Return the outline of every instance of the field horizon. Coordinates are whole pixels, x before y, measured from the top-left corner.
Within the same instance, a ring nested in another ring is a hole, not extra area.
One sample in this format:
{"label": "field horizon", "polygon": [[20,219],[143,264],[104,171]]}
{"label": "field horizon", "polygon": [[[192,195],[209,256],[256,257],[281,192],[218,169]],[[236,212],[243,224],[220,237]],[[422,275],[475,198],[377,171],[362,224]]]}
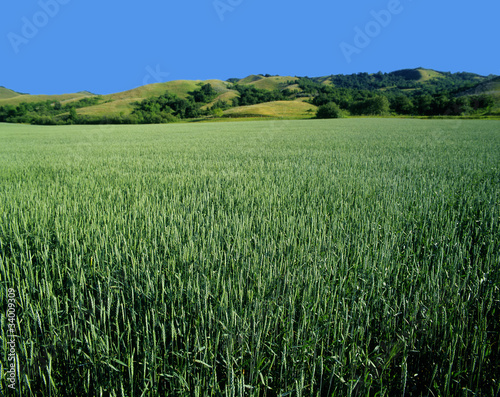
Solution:
{"label": "field horizon", "polygon": [[[311,101],[315,94],[310,91],[304,91],[304,87],[299,84],[301,77],[262,75],[249,75],[244,78],[230,78],[225,81],[216,79],[200,80],[175,80],[144,85],[126,91],[103,95],[94,94],[86,91],[71,94],[55,95],[37,95],[21,94],[4,87],[0,87],[0,106],[18,106],[22,103],[58,102],[63,106],[77,105],[83,99],[94,99],[96,103],[88,104],[81,108],[76,107],[76,115],[83,117],[101,117],[112,118],[127,117],[133,114],[135,103],[157,97],[167,92],[186,100],[190,93],[204,84],[211,84],[217,94],[207,103],[202,104],[201,109],[205,110],[216,105],[224,104],[230,106],[233,100],[240,98],[236,85],[260,90],[292,93],[293,103],[284,110],[280,100],[263,103],[237,105],[223,110],[223,117],[235,117],[239,114],[243,117],[253,116],[258,117],[281,117],[293,119],[302,118],[306,119],[312,117],[319,106],[313,104],[306,110],[306,100]],[[441,94],[469,97],[488,94],[494,98],[495,104],[488,115],[495,118],[500,117],[500,84],[498,75],[482,76],[472,73],[457,73],[453,74],[419,67],[414,69],[403,69],[384,74],[392,82],[380,83],[379,79],[383,77],[381,73],[360,73],[347,76],[337,75],[309,78],[320,86],[341,89],[345,87],[366,89],[376,95],[385,95],[392,91],[406,96],[418,90],[440,93],[443,88],[436,90],[436,86],[448,87]],[[450,109],[445,109],[445,115],[449,115],[454,106],[450,104]],[[334,84],[335,79],[342,79]],[[251,110],[246,105],[254,106]],[[455,94],[452,90],[459,90]]]}

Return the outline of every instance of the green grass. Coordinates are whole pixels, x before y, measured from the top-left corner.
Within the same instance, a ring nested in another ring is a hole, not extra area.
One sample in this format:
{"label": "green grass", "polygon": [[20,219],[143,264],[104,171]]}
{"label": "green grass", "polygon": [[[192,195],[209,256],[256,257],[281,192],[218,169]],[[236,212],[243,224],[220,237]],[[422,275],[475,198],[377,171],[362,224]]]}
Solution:
{"label": "green grass", "polygon": [[0,86],[0,99],[6,99],[14,97],[21,95],[20,94],[16,92],[6,88],[2,86]]}
{"label": "green grass", "polygon": [[439,72],[431,69],[427,69],[419,68],[414,70],[420,72],[421,76],[421,78],[417,81],[424,82],[435,79],[443,78],[443,75]]}
{"label": "green grass", "polygon": [[127,115],[131,113],[133,109],[133,103],[138,102],[151,97],[163,95],[167,91],[182,98],[186,98],[189,92],[198,89],[200,84],[210,83],[215,90],[222,95],[219,96],[221,100],[232,98],[228,93],[231,92],[227,87],[227,83],[220,80],[176,80],[163,83],[157,83],[143,86],[130,90],[114,94],[105,95],[103,98],[106,103],[80,109],[78,113],[84,115],[110,115],[115,116],[121,113]]}
{"label": "green grass", "polygon": [[[344,119],[330,120],[176,124],[152,126],[87,126],[45,127],[0,124],[0,305],[6,309],[7,288],[15,288],[17,324],[22,331],[15,348],[19,358],[18,395],[205,396],[294,396],[495,395],[499,393],[500,229],[500,121]],[[7,363],[6,316],[1,310],[1,364]],[[6,390],[5,370],[2,366],[0,385]]]}
{"label": "green grass", "polygon": [[489,80],[483,82],[472,88],[465,93],[468,95],[479,95],[483,94],[490,95],[494,96],[497,102],[497,106],[500,101],[500,77],[496,77]]}
{"label": "green grass", "polygon": [[[219,92],[222,100],[226,99],[230,100],[233,95],[227,95],[231,92],[227,87],[227,83],[220,80],[177,80],[164,83],[150,84],[126,91],[102,96],[105,103],[78,109],[77,114],[100,116],[106,115],[111,116],[116,116],[122,113],[126,115],[130,114],[133,109],[133,103],[150,97],[163,95],[167,91],[177,95],[182,98],[186,98],[189,92],[199,88],[198,84],[203,84],[210,83],[217,92]],[[34,102],[50,100],[55,101],[57,100],[64,104],[94,95],[88,92],[81,92],[72,94],[56,95],[20,95],[10,90],[0,87],[0,106],[9,105],[18,105],[22,102]]]}
{"label": "green grass", "polygon": [[317,110],[316,106],[305,102],[302,100],[296,100],[292,101],[276,101],[263,103],[254,105],[235,107],[224,111],[224,115],[227,117],[262,117],[285,118],[310,118],[315,116]]}
{"label": "green grass", "polygon": [[68,94],[54,95],[33,95],[25,94],[7,98],[0,99],[0,106],[11,105],[16,106],[23,102],[28,103],[34,102],[49,101],[59,101],[63,104],[73,101],[89,97],[94,95],[86,92],[81,92],[79,93]]}
{"label": "green grass", "polygon": [[274,90],[281,89],[283,85],[290,81],[295,82],[299,80],[295,77],[285,76],[274,76],[270,77],[265,77],[249,84],[259,89]]}

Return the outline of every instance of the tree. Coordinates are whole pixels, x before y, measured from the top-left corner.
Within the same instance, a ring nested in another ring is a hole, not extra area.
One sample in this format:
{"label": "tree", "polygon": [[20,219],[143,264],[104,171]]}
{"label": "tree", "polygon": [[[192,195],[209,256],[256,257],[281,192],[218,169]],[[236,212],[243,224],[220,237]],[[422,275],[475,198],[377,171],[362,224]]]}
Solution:
{"label": "tree", "polygon": [[495,100],[492,96],[484,94],[480,94],[482,95],[478,95],[472,96],[470,98],[470,104],[474,110],[482,109],[487,110],[488,110],[495,104]]}
{"label": "tree", "polygon": [[384,115],[389,114],[390,110],[390,104],[388,99],[384,96],[378,96],[367,101],[369,101],[369,113],[367,114],[378,115]]}
{"label": "tree", "polygon": [[459,115],[465,115],[469,114],[472,110],[469,98],[465,96],[455,98],[453,105],[453,110],[454,114]]}
{"label": "tree", "polygon": [[413,104],[410,98],[409,98],[405,95],[399,95],[393,99],[391,105],[391,107],[396,113],[401,114],[411,114],[413,111]]}
{"label": "tree", "polygon": [[69,111],[69,117],[68,121],[72,124],[75,123],[77,123],[78,119],[78,116],[74,107],[71,107]]}
{"label": "tree", "polygon": [[211,101],[217,96],[217,92],[213,89],[210,83],[208,83],[204,85],[198,90],[196,90],[188,93],[192,96],[192,97],[195,102],[206,103]]}
{"label": "tree", "polygon": [[426,95],[420,95],[416,97],[414,101],[417,114],[422,115],[431,115],[432,111],[432,106],[433,98],[428,94],[424,94]]}
{"label": "tree", "polygon": [[390,107],[389,100],[384,96],[375,96],[377,97],[370,98],[363,100],[355,102],[351,107],[351,113],[359,115],[387,115],[390,111]]}
{"label": "tree", "polygon": [[211,112],[213,116],[217,118],[221,118],[223,115],[223,110],[220,108],[216,108],[211,111]]}
{"label": "tree", "polygon": [[448,97],[448,96],[443,94],[435,97],[433,99],[431,107],[431,113],[434,115],[444,115],[450,112],[450,101]]}
{"label": "tree", "polygon": [[340,118],[345,117],[345,113],[341,110],[337,104],[333,102],[330,102],[326,104],[319,107],[316,114],[316,117],[320,119],[335,118]]}

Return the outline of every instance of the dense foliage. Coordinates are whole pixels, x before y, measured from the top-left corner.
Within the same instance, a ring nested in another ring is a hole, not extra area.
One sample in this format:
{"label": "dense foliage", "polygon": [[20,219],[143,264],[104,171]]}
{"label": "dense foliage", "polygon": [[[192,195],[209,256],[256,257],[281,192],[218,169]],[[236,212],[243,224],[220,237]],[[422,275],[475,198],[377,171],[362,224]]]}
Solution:
{"label": "dense foliage", "polygon": [[147,99],[135,104],[135,107],[131,117],[132,123],[160,123],[176,121],[182,119],[191,119],[203,116],[221,116],[221,110],[228,107],[227,102],[217,101],[210,107],[203,110],[202,106],[213,101],[218,95],[209,83],[204,85],[199,89],[188,93],[186,100],[168,92],[158,97],[154,97]]}
{"label": "dense foliage", "polygon": [[[238,84],[238,79],[229,79],[230,87],[238,94],[230,101],[216,100],[219,94],[210,84],[201,84],[199,89],[189,92],[185,99],[168,92],[156,97],[149,98],[135,104],[132,112],[126,115],[112,116],[86,116],[77,114],[76,109],[97,104],[103,101],[102,97],[91,97],[63,105],[56,101],[50,101],[34,103],[22,103],[17,106],[8,105],[0,107],[0,122],[43,124],[97,124],[116,123],[123,124],[162,123],[202,117],[222,117],[224,110],[232,107],[253,105],[266,102],[297,99],[305,96],[309,102],[319,107],[334,102],[345,114],[366,115],[459,116],[480,115],[489,113],[496,103],[494,97],[487,95],[464,96],[459,95],[480,81],[479,76],[468,73],[441,73],[439,78],[420,80],[421,74],[416,70],[402,70],[391,73],[362,73],[345,76],[336,75],[320,78],[300,77],[298,81],[283,83],[281,87],[273,90],[262,89],[248,84]],[[301,91],[291,90],[287,87],[295,83]],[[270,75],[259,75],[263,78]]]}
{"label": "dense foliage", "polygon": [[233,106],[245,106],[274,101],[290,99],[293,95],[291,92],[283,90],[271,90],[259,89],[250,85],[235,85],[234,88],[239,92],[239,97],[233,99]]}
{"label": "dense foliage", "polygon": [[[450,116],[470,115],[475,113],[488,111],[496,102],[491,95],[461,96],[455,96],[454,91],[447,91],[445,87],[450,86],[451,83],[443,84],[438,94],[431,95],[432,89],[405,91],[401,89],[374,90],[374,78],[367,74],[359,74],[362,76],[343,80],[340,75],[334,79],[339,86],[327,85],[317,79],[301,78],[298,83],[303,92],[312,96],[311,103],[317,106],[321,106],[332,101],[354,115],[386,115],[390,113],[404,115],[427,116],[435,116],[439,115]],[[460,86],[463,90],[470,86],[470,80]],[[417,83],[411,82],[411,86],[416,87]],[[346,81],[352,82],[347,85]]]}
{"label": "dense foliage", "polygon": [[337,104],[333,102],[330,102],[326,104],[319,107],[316,114],[316,117],[321,119],[334,118],[340,118],[345,117],[345,113],[341,110]]}
{"label": "dense foliage", "polygon": [[0,122],[20,123],[43,124],[51,125],[58,124],[73,124],[80,120],[75,119],[75,109],[91,106],[101,103],[103,99],[101,96],[94,96],[92,97],[84,98],[77,101],[73,101],[63,105],[58,101],[53,101],[49,100],[41,102],[20,103],[18,106],[10,105],[0,106]]}
{"label": "dense foliage", "polygon": [[[376,90],[388,88],[395,88],[400,90],[409,89],[414,89],[421,90],[426,93],[435,94],[442,92],[457,92],[473,86],[477,84],[477,75],[469,73],[457,73],[441,72],[442,78],[431,79],[424,82],[420,81],[421,73],[417,70],[401,70],[396,72],[386,73],[379,72],[374,74],[362,73],[347,75],[334,75],[327,77],[336,87],[343,88],[351,88],[359,90]],[[321,79],[313,79],[316,81],[321,81]]]}
{"label": "dense foliage", "polygon": [[[95,105],[102,101],[102,97],[98,96],[83,99],[63,106],[57,101],[22,103],[17,106],[8,105],[0,107],[0,122],[44,124],[146,124],[172,122],[182,119],[209,115],[216,113],[215,108],[208,110],[201,110],[201,106],[217,97],[217,93],[210,84],[204,84],[199,89],[188,93],[186,100],[168,92],[157,97],[152,97],[134,104],[134,109],[130,115],[110,116],[98,116],[78,115],[75,109]],[[218,102],[214,106],[226,106]]]}

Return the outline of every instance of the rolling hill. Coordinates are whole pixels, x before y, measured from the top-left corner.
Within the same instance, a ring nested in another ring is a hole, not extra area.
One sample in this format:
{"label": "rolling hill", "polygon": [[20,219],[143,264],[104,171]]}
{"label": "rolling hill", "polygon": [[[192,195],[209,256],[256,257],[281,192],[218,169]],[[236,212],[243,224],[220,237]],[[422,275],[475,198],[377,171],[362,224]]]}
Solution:
{"label": "rolling hill", "polygon": [[17,95],[5,96],[3,95],[9,95],[9,92],[15,92],[11,90],[5,89],[0,89],[0,106],[7,105],[18,105],[21,103],[27,103],[47,101],[58,101],[64,104],[73,101],[79,100],[84,98],[89,97],[95,96],[96,95],[85,91],[71,94],[51,95],[34,95],[14,93]]}
{"label": "rolling hill", "polygon": [[6,88],[2,86],[0,86],[0,99],[7,99],[11,98],[21,95],[23,95],[12,90]]}
{"label": "rolling hill", "polygon": [[459,95],[478,95],[485,94],[500,97],[500,76],[498,76],[493,78],[486,81],[480,83],[474,87],[463,92]]}
{"label": "rolling hill", "polygon": [[186,98],[189,92],[196,90],[201,85],[210,83],[215,90],[219,93],[222,100],[229,100],[228,93],[232,92],[227,87],[230,83],[219,80],[176,80],[163,83],[157,83],[143,86],[130,90],[122,92],[103,96],[103,103],[93,106],[79,109],[78,113],[84,115],[109,115],[113,116],[121,114],[128,114],[132,112],[134,103],[149,98],[162,95],[167,91],[182,98]]}
{"label": "rolling hill", "polygon": [[288,88],[289,86],[293,85],[298,81],[298,77],[282,76],[271,76],[267,77],[260,75],[252,75],[238,81],[237,84],[244,85],[251,85],[257,88],[262,89],[271,90]]}
{"label": "rolling hill", "polygon": [[225,111],[224,114],[227,117],[257,117],[280,118],[305,118],[313,116],[317,109],[317,107],[298,99],[291,101],[276,101],[252,105],[232,108]]}
{"label": "rolling hill", "polygon": [[[241,95],[235,88],[239,86],[253,87],[258,90],[293,92],[292,101],[277,101],[246,106],[233,107],[224,111],[224,117],[277,117],[304,118],[312,116],[317,107],[303,101],[308,97],[312,97],[311,91],[304,91],[304,78],[285,76],[260,75],[249,75],[244,78],[234,78],[224,81],[215,79],[209,80],[179,80],[147,85],[122,92],[100,96],[97,104],[80,108],[75,111],[80,115],[91,116],[126,116],[131,114],[134,108],[134,104],[148,98],[158,97],[167,91],[184,99],[192,92],[209,83],[218,95],[210,103],[202,105],[202,109],[207,109],[220,101],[232,106],[233,99]],[[456,73],[442,72],[421,68],[399,70],[389,73],[362,73],[350,75],[334,75],[305,79],[323,87],[328,86],[335,88],[375,91],[382,92],[386,95],[397,95],[397,93],[412,93],[419,92],[432,94],[444,89],[450,92],[464,88],[459,95],[476,95],[481,93],[494,94],[500,98],[500,76],[492,79],[472,73]],[[86,91],[71,94],[55,95],[37,95],[21,94],[5,87],[0,87],[0,105],[18,105],[23,102],[59,101],[63,105],[85,98],[90,98],[96,95]]]}

